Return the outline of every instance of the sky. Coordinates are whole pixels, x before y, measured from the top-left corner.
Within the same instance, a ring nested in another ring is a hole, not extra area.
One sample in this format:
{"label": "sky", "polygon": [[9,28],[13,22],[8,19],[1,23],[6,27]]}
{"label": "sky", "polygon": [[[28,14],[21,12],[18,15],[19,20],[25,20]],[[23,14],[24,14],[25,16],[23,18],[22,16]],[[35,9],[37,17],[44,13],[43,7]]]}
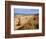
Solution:
{"label": "sky", "polygon": [[39,13],[39,9],[19,9],[15,8],[14,10],[14,14],[38,14]]}

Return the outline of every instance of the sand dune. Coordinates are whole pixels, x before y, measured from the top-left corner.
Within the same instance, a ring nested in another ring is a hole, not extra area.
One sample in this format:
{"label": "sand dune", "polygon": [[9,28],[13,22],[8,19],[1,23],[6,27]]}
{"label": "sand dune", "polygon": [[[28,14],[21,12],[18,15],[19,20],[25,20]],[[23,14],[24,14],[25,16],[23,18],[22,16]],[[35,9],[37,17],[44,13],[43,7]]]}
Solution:
{"label": "sand dune", "polygon": [[14,29],[17,30],[17,29],[20,30],[31,29],[37,29],[36,25],[38,24],[38,16],[30,15],[16,15],[14,18]]}

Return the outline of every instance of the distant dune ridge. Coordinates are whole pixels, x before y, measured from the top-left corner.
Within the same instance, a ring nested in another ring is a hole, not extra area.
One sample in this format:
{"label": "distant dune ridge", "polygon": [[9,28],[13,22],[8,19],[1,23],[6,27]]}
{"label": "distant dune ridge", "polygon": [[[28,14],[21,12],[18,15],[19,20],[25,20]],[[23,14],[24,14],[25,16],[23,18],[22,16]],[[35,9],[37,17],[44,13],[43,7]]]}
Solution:
{"label": "distant dune ridge", "polygon": [[38,28],[39,23],[39,19],[38,14],[36,15],[16,15],[14,18],[14,30],[22,30],[33,29],[38,29],[39,27]]}

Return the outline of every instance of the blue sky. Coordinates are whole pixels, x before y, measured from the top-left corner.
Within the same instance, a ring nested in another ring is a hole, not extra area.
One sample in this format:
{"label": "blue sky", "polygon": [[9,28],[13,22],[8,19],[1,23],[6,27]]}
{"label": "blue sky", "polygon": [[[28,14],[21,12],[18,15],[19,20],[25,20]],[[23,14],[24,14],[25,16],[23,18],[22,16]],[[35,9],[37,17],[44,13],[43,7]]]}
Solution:
{"label": "blue sky", "polygon": [[39,13],[39,9],[19,9],[15,8],[14,10],[14,14],[35,14]]}

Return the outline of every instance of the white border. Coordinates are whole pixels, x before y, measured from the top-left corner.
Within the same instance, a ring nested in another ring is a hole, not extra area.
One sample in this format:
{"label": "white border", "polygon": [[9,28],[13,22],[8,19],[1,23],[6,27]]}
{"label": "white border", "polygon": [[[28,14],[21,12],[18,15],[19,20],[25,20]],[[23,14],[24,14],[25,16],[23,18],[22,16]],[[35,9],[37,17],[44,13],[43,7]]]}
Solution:
{"label": "white border", "polygon": [[[27,6],[15,5],[11,5],[11,34],[21,34],[32,33],[41,33],[42,31],[42,7],[38,6]],[[14,8],[18,8],[29,9],[39,9],[39,29],[35,30],[15,30],[14,32]]]}

